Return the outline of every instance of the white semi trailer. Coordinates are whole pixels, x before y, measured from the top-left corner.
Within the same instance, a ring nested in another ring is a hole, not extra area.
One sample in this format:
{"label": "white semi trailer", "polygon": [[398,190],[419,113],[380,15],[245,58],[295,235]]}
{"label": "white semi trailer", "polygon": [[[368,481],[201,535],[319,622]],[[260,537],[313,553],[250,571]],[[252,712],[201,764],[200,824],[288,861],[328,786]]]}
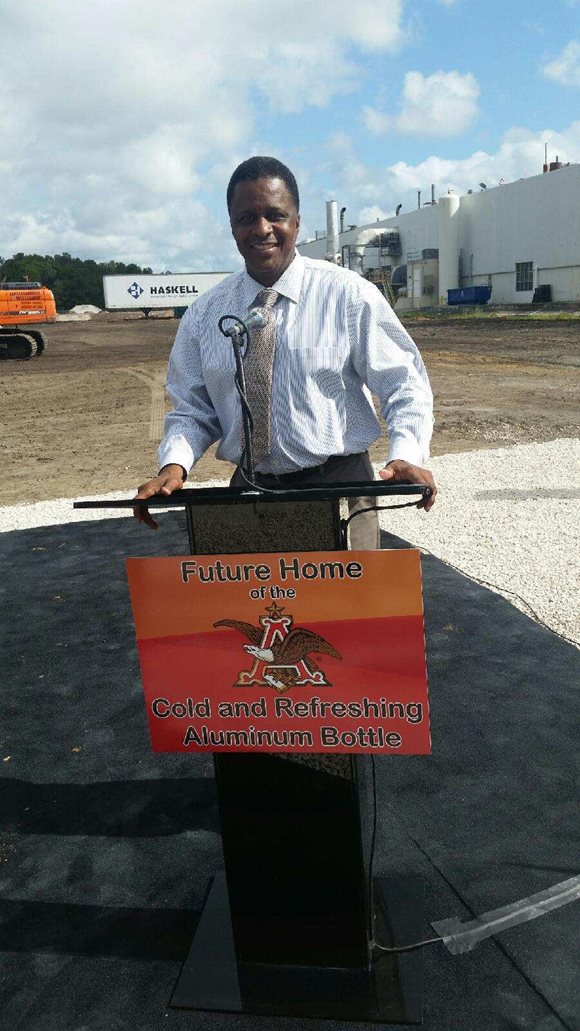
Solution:
{"label": "white semi trailer", "polygon": [[142,310],[147,316],[151,310],[172,308],[182,310],[208,290],[218,284],[231,273],[225,272],[202,272],[198,273],[168,274],[128,274],[103,276],[105,308],[109,310]]}

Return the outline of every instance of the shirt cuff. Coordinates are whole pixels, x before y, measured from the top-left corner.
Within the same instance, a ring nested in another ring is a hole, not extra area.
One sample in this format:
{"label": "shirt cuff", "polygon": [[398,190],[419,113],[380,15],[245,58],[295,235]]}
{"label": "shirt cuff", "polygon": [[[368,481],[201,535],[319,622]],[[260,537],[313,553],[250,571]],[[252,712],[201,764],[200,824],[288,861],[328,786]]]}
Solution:
{"label": "shirt cuff", "polygon": [[172,464],[182,465],[187,475],[196,461],[191,446],[182,434],[163,440],[158,450],[159,467],[162,468],[167,465]]}
{"label": "shirt cuff", "polygon": [[396,438],[390,442],[386,463],[396,460],[402,460],[414,465],[421,467],[428,461],[429,455],[422,450],[418,442],[404,438]]}

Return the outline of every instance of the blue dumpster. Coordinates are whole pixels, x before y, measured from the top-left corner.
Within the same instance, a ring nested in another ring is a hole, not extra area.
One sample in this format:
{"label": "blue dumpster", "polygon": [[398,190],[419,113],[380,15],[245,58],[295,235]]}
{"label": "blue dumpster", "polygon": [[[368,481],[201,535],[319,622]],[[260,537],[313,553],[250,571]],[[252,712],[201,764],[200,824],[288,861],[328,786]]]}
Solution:
{"label": "blue dumpster", "polygon": [[491,287],[487,286],[473,286],[469,287],[450,289],[447,291],[448,301],[448,305],[466,304],[473,305],[486,304],[489,300],[491,296]]}

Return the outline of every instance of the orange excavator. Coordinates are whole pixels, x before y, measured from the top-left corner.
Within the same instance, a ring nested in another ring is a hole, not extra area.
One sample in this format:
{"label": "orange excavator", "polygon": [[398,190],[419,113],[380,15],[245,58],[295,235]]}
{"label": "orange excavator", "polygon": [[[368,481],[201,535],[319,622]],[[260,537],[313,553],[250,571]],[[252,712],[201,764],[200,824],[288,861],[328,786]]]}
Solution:
{"label": "orange excavator", "polygon": [[13,358],[26,360],[43,353],[46,347],[46,338],[42,332],[35,328],[37,324],[56,321],[56,309],[53,293],[41,284],[34,282],[5,282],[0,284],[0,358]]}

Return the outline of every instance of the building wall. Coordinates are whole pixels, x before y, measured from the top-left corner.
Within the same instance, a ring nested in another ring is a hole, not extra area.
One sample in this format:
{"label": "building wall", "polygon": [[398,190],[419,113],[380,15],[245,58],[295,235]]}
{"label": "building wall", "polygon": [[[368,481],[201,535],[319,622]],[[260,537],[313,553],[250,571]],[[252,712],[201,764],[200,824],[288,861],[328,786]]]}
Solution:
{"label": "building wall", "polygon": [[[554,302],[580,303],[580,165],[573,165],[554,171],[459,197],[459,237],[461,280],[455,285],[492,285],[492,303],[526,304],[532,302],[534,286],[550,284]],[[357,234],[363,228],[398,228],[403,252],[397,262],[404,264],[420,258],[423,249],[440,247],[437,206],[426,205],[422,208],[343,233],[340,242],[353,244]],[[516,291],[516,263],[533,262],[532,290]],[[325,253],[325,240],[299,245],[300,253],[323,258]],[[378,251],[369,248],[365,255],[365,267],[370,268],[378,265]]]}
{"label": "building wall", "polygon": [[[534,286],[551,283],[553,300],[565,302],[580,301],[580,165],[574,165],[551,172],[461,197],[460,212],[460,242],[463,285],[487,284],[491,275],[493,301],[497,303],[528,303],[532,302]],[[533,265],[533,285],[530,291],[516,291],[515,263],[532,261]]]}
{"label": "building wall", "polygon": [[437,247],[437,242],[431,242],[437,239],[437,206],[428,205],[405,214],[401,213],[398,219],[388,220],[389,224],[393,222],[399,230],[401,240],[402,252],[400,260],[401,264],[420,259],[423,249]]}

